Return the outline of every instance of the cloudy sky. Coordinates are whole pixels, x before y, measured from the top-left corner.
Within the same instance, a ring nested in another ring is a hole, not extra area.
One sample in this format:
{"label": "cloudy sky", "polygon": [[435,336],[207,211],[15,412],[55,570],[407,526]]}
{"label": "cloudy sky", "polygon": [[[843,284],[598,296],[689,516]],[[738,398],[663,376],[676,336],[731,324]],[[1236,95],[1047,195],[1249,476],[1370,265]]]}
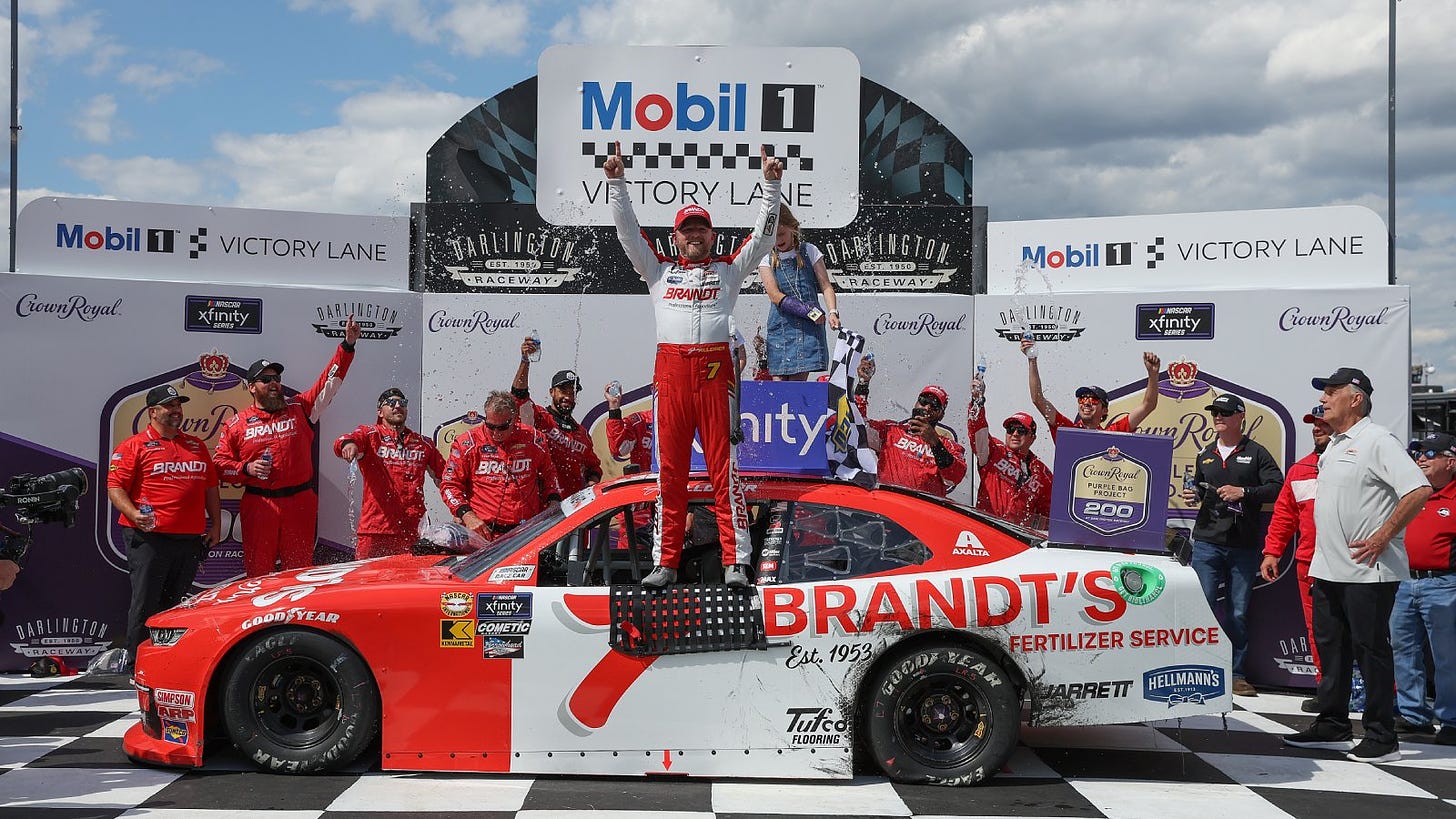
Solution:
{"label": "cloudy sky", "polygon": [[[443,131],[483,100],[534,74],[541,49],[555,43],[831,45],[853,49],[866,76],[918,102],[952,128],[975,155],[975,195],[994,221],[1355,204],[1386,214],[1388,4],[1379,0],[1289,0],[1273,3],[1118,0],[934,0],[817,2],[613,0],[585,4],[496,0],[258,0],[222,3],[175,0],[20,0],[20,203],[51,195],[367,214],[406,215],[410,202],[424,200],[424,153]],[[1413,361],[1433,363],[1435,383],[1456,384],[1455,278],[1449,261],[1456,238],[1456,0],[1403,0],[1398,8],[1397,277],[1414,288]]]}

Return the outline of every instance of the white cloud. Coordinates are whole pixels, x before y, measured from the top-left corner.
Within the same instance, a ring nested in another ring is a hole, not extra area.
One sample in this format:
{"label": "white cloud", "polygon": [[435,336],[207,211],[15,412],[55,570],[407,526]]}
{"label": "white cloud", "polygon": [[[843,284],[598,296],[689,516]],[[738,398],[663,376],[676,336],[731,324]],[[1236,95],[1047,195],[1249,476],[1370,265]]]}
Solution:
{"label": "white cloud", "polygon": [[92,154],[72,159],[67,163],[77,175],[102,187],[117,198],[125,200],[183,203],[195,202],[209,193],[207,174],[197,165],[170,159],[143,156],[118,159],[97,154]]}
{"label": "white cloud", "polygon": [[432,44],[443,43],[452,53],[474,58],[494,53],[517,54],[524,49],[529,28],[529,11],[526,3],[497,0],[290,0],[289,7],[296,11],[346,11],[352,20],[363,22],[382,20],[395,30],[419,42]]}
{"label": "white cloud", "polygon": [[188,50],[162,55],[163,59],[155,62],[135,63],[124,66],[116,75],[117,80],[136,89],[146,96],[154,97],[178,85],[195,83],[206,74],[219,70],[224,63],[205,54]]}
{"label": "white cloud", "polygon": [[101,94],[93,97],[84,104],[73,121],[75,126],[85,140],[92,143],[107,144],[113,140],[116,130],[115,120],[118,108],[115,98],[108,94]]}

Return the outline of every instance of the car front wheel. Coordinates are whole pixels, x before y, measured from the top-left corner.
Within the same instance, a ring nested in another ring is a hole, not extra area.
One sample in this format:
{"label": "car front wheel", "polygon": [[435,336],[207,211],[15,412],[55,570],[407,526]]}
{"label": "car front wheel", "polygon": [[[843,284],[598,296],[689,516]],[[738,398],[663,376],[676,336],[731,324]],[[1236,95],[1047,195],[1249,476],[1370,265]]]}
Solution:
{"label": "car front wheel", "polygon": [[887,776],[898,782],[955,785],[975,784],[995,774],[1008,759],[1018,739],[1020,723],[1020,695],[1010,677],[993,661],[978,652],[944,642],[917,644],[888,657],[871,681],[862,718],[868,751]]}
{"label": "car front wheel", "polygon": [[222,705],[223,716],[232,741],[247,757],[266,770],[283,773],[309,773],[334,770],[353,761],[371,741],[379,728],[380,708],[375,683],[364,661],[351,648],[322,633],[299,629],[284,629],[263,633],[249,641],[226,677]]}

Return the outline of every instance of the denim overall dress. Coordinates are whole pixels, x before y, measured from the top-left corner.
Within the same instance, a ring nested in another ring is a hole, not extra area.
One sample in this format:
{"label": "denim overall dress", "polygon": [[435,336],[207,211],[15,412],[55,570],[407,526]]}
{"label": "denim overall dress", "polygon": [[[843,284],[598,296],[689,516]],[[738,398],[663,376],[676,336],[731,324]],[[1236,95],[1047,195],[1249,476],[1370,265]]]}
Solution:
{"label": "denim overall dress", "polygon": [[[807,318],[785,313],[775,304],[770,311],[767,328],[768,366],[770,374],[778,376],[807,372],[828,370],[828,358],[826,324],[819,324]],[[800,244],[799,252],[786,259],[781,255],[773,274],[780,290],[787,296],[794,296],[810,306],[819,306],[819,287],[813,268],[809,265],[804,251],[810,245]]]}

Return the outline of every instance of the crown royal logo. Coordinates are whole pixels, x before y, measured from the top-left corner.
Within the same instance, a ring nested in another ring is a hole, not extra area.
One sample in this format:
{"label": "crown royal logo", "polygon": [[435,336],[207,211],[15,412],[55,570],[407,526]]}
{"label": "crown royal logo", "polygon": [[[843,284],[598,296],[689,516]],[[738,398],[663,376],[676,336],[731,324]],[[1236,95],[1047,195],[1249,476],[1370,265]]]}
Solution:
{"label": "crown royal logo", "polygon": [[1193,385],[1197,382],[1198,367],[1195,362],[1180,359],[1168,365],[1167,370],[1169,384],[1175,387],[1188,387]]}
{"label": "crown royal logo", "polygon": [[229,361],[228,357],[214,349],[209,353],[205,353],[199,356],[199,366],[202,374],[208,379],[217,380],[222,378],[226,374]]}

